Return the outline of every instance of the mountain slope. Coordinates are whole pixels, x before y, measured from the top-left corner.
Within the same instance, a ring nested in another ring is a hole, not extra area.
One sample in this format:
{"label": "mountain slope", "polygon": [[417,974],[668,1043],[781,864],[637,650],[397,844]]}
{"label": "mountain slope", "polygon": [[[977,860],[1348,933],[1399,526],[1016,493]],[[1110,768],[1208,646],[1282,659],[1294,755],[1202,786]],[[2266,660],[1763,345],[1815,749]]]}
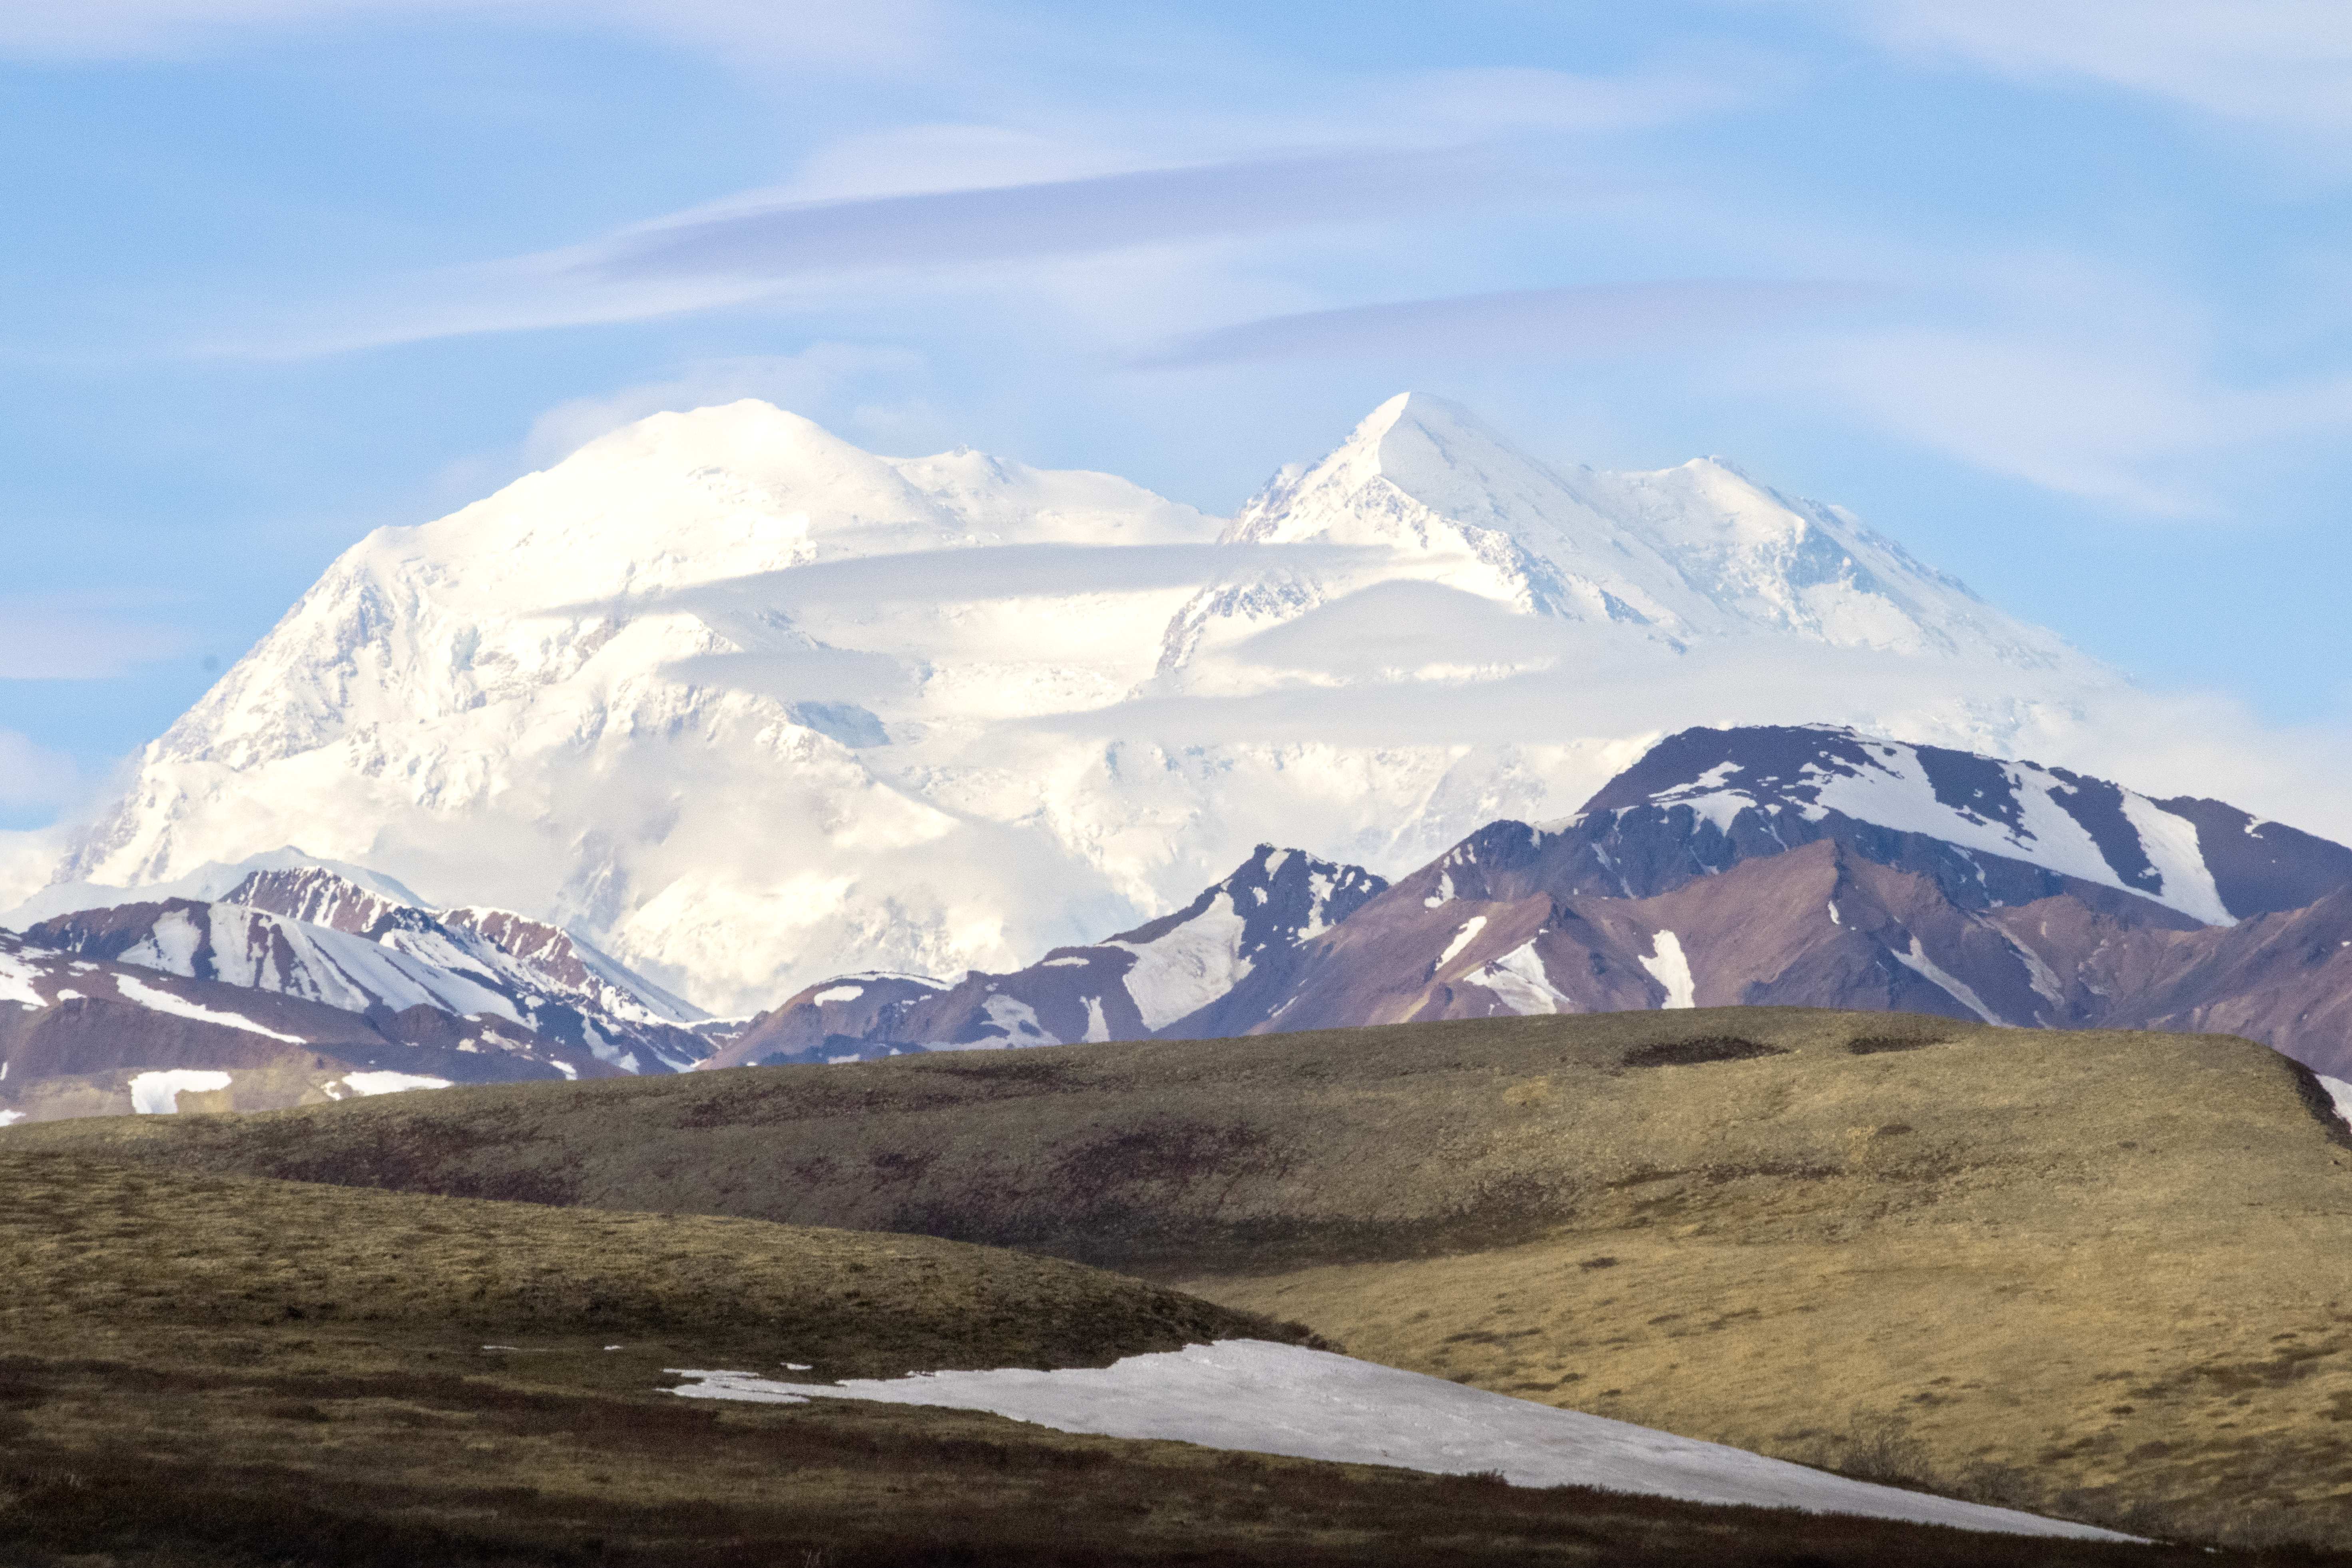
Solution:
{"label": "mountain slope", "polygon": [[0,932],[0,1122],[199,1109],[265,1109],[453,1083],[616,1076],[619,1070],[496,1015],[460,1016],[426,1002],[357,1012],[302,995],[177,974],[152,966],[95,960]]}
{"label": "mountain slope", "polygon": [[708,1054],[707,1043],[682,1025],[698,1014],[559,931],[499,911],[460,910],[434,914],[373,891],[320,867],[254,871],[213,903],[173,898],[154,903],[128,902],[53,917],[27,927],[27,939],[47,948],[131,963],[193,978],[302,997],[376,1018],[413,1008],[435,1009],[456,1020],[497,1016],[529,1035],[632,1072],[677,1070]]}
{"label": "mountain slope", "polygon": [[1515,450],[1462,410],[1418,395],[1391,400],[1319,465],[1279,481],[1229,526],[1103,474],[1043,472],[973,453],[883,459],[760,404],[655,416],[442,521],[362,540],[143,757],[136,781],[59,866],[63,879],[135,888],[291,845],[416,887],[435,907],[496,907],[564,930],[704,1006],[743,1016],[834,973],[995,970],[1166,914],[1265,841],[1393,876],[1499,816],[1547,821],[1588,795],[1659,727],[1736,709],[1863,722],[1980,745],[2111,689],[2110,673],[1990,607],[1835,510],[1785,498],[1711,462],[1645,476],[1556,470]]}
{"label": "mountain slope", "polygon": [[1539,826],[1496,821],[1371,900],[1345,923],[1301,946],[1292,979],[1274,986],[1244,978],[1229,1004],[1260,1032],[1493,1016],[1739,1005],[1790,1005],[1915,1011],[2027,1027],[2222,1030],[2262,1041],[2338,1079],[2352,1072],[2352,849],[2208,800],[2152,801],[2104,779],[1820,727],[1689,731],[1662,742],[1570,818]]}
{"label": "mountain slope", "polygon": [[1261,844],[1248,861],[1181,910],[1093,945],[1059,948],[1022,970],[1006,973],[971,973],[956,983],[880,973],[852,973],[819,982],[759,1018],[702,1065],[707,1068],[868,1059],[908,1050],[996,1048],[1150,1037],[1209,1037],[1244,1033],[1270,1016],[1249,1000],[1261,994],[1282,998],[1298,970],[1303,944],[1348,918],[1387,884],[1360,868],[1339,866],[1297,852]]}

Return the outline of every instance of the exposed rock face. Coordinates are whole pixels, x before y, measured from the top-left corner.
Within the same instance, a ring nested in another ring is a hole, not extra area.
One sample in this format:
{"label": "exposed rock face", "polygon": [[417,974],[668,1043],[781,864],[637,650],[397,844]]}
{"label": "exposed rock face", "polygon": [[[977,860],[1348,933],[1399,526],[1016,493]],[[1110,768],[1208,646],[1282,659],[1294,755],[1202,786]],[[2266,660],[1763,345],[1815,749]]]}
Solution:
{"label": "exposed rock face", "polygon": [[1285,995],[1305,943],[1347,919],[1387,885],[1360,868],[1336,865],[1302,853],[1261,844],[1248,861],[1181,910],[1094,945],[1056,948],[1039,963],[1010,973],[972,973],[955,984],[881,973],[843,975],[813,985],[760,1018],[707,1066],[861,1059],[908,1049],[971,1049],[1150,1037],[1196,1037],[1244,1034],[1268,1016],[1252,998]]}

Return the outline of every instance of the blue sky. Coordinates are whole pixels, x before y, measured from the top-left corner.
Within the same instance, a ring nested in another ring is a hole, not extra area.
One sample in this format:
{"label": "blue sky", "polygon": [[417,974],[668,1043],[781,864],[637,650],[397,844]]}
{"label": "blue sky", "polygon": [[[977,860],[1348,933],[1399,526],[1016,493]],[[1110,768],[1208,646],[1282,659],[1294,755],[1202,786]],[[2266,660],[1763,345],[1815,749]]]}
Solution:
{"label": "blue sky", "polygon": [[1622,468],[1718,452],[1778,487],[1843,503],[1989,596],[2166,690],[2214,691],[2275,730],[2338,733],[2352,724],[2337,602],[2352,568],[2340,501],[2352,477],[2352,11],[2303,0],[1981,0],[1966,7],[1902,0],[1109,7],[876,0],[854,8],[717,0],[87,0],[0,10],[0,197],[14,218],[0,279],[0,829],[37,826],[87,798],[369,528],[436,517],[643,413],[758,395],[887,453],[972,445],[1039,464],[1109,468],[1212,511],[1229,511],[1281,463],[1317,457],[1383,397],[1409,386],[1455,396],[1542,457]]}

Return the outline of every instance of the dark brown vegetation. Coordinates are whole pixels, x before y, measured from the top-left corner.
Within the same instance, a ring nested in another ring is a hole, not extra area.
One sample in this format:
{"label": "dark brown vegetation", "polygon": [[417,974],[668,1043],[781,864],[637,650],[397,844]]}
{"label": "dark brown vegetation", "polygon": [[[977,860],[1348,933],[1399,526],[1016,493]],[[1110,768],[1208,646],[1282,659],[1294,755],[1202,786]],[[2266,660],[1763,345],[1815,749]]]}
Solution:
{"label": "dark brown vegetation", "polygon": [[9,1129],[0,1149],[76,1151],[182,1172],[273,1176],[615,1209],[693,1211],[956,1237],[1110,1265],[1314,1331],[1380,1362],[1807,1461],[1908,1479],[2005,1503],[2214,1541],[2352,1539],[2352,1149],[2304,1069],[2266,1049],[2226,1037],[1989,1029],[1936,1018],[1786,1009],[1729,1009],[1412,1026],[1245,1040],[1080,1047],[568,1086],[465,1089],[258,1116],[126,1119]]}

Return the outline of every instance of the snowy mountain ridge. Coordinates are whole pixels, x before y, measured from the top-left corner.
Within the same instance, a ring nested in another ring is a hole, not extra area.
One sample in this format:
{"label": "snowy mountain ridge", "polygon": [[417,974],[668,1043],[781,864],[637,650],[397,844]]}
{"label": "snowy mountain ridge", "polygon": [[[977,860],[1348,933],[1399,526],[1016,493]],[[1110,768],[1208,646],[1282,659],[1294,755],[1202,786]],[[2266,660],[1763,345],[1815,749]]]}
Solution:
{"label": "snowy mountain ridge", "polygon": [[2049,634],[2003,616],[1837,510],[1782,497],[1710,460],[1643,476],[1557,469],[1518,452],[1457,407],[1413,394],[1384,404],[1327,458],[1274,484],[1228,525],[1106,474],[1043,471],[975,453],[881,458],[761,403],[653,416],[435,523],[381,531],[358,543],[143,757],[133,786],[72,846],[58,880],[139,888],[289,844],[424,890],[433,907],[496,907],[577,937],[703,1007],[746,1015],[830,973],[991,969],[1161,916],[1265,842],[1394,875],[1496,817],[1558,818],[1668,727],[1721,717],[1827,719],[1981,748],[2081,709],[2116,679]]}

